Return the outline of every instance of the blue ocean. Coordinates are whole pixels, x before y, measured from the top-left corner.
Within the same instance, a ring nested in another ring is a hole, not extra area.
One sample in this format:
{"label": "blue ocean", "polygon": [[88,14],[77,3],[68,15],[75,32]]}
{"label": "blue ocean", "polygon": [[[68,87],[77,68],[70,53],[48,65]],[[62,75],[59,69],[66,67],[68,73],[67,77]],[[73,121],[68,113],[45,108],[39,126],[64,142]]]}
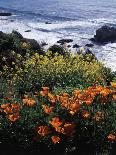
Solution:
{"label": "blue ocean", "polygon": [[[64,38],[68,38],[73,39],[73,44],[77,44],[83,46],[88,43],[91,43],[89,39],[92,38],[98,28],[104,25],[107,25],[116,27],[116,0],[59,0],[5,0],[0,0],[0,12],[8,12],[12,13],[12,16],[6,17],[0,17],[0,31],[8,33],[12,32],[12,30],[16,30],[21,33],[24,37],[36,39],[39,42],[46,42],[49,46],[55,43],[60,39]],[[98,58],[100,60],[104,62],[106,66],[110,67],[116,71],[116,43],[110,43],[106,45],[95,45],[93,49],[92,49]],[[24,32],[28,30],[31,32]]]}

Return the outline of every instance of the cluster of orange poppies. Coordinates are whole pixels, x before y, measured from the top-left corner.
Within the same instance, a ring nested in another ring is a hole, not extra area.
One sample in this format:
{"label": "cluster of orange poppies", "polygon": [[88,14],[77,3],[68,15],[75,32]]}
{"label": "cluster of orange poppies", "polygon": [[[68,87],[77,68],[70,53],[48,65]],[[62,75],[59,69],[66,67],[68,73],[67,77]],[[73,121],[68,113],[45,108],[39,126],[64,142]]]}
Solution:
{"label": "cluster of orange poppies", "polygon": [[[64,109],[68,110],[71,115],[74,115],[79,112],[80,109],[83,104],[87,106],[90,106],[94,104],[95,100],[96,97],[99,96],[99,103],[103,105],[105,105],[109,103],[109,96],[112,96],[112,101],[116,101],[116,92],[115,87],[116,89],[116,85],[115,83],[111,83],[112,90],[110,87],[98,86],[91,86],[84,90],[75,90],[73,91],[71,97],[68,93],[64,93],[60,95],[55,95],[50,93],[48,87],[42,87],[42,91],[40,93],[42,97],[48,97],[48,99],[51,103],[49,106],[45,104],[42,104],[42,107],[45,113],[48,114],[53,114],[53,110],[54,106],[58,101],[60,104],[61,108],[66,108]],[[73,135],[75,132],[76,125],[74,123],[66,122],[62,120],[59,117],[55,116],[57,117],[53,117],[51,121],[49,123],[55,130],[58,134],[71,135]],[[41,136],[43,136],[47,135],[52,132],[50,131],[48,126],[40,126],[38,132]],[[100,121],[104,120],[105,114],[105,112],[103,111],[98,111],[93,118],[96,121]],[[82,110],[82,117],[86,119],[90,117],[90,115],[89,111],[85,110]],[[113,141],[116,140],[116,138],[114,134],[112,133],[110,133],[107,137],[109,141]],[[61,140],[59,136],[52,136],[52,140],[54,144],[55,144]]]}
{"label": "cluster of orange poppies", "polygon": [[[67,121],[66,122],[64,117],[64,119],[60,119],[54,111],[54,109],[55,105],[59,104],[60,106],[59,108],[67,110],[68,114],[72,117],[81,112],[81,116],[85,119],[89,119],[91,117],[91,113],[89,111],[82,108],[83,105],[87,107],[89,107],[96,103],[96,97],[99,96],[99,103],[96,104],[100,104],[105,106],[110,103],[109,98],[114,102],[116,101],[116,83],[112,82],[110,87],[104,86],[100,86],[95,85],[87,88],[88,89],[80,90],[78,89],[73,91],[71,96],[67,93],[64,93],[59,95],[55,95],[50,92],[48,87],[42,87],[42,89],[40,92],[36,92],[34,95],[35,97],[39,96],[45,99],[47,98],[46,102],[48,102],[49,103],[44,103],[40,101],[39,102],[46,116],[51,116],[48,125],[40,125],[35,127],[37,134],[41,137],[45,137],[49,135],[51,135],[51,139],[54,144],[59,143],[61,140],[60,135],[62,134],[66,136],[70,136],[72,137],[76,131],[76,124],[72,121],[73,122]],[[1,104],[1,111],[5,113],[7,117],[11,122],[15,122],[20,119],[20,115],[21,105],[20,105],[16,103],[4,103],[6,104]],[[23,105],[30,107],[31,106],[37,106],[36,101],[36,99],[29,98],[28,95],[24,95],[23,99],[22,100]],[[103,111],[97,111],[94,116],[93,119],[97,122],[104,120],[105,116],[105,112]],[[110,141],[115,141],[116,139],[115,133],[109,133],[108,137],[106,138]],[[52,135],[54,129],[56,135]]]}
{"label": "cluster of orange poppies", "polygon": [[7,116],[10,121],[13,122],[17,121],[20,117],[19,113],[20,109],[20,105],[19,104],[11,103],[13,104],[7,103],[5,104],[1,104],[1,112],[4,112]]}

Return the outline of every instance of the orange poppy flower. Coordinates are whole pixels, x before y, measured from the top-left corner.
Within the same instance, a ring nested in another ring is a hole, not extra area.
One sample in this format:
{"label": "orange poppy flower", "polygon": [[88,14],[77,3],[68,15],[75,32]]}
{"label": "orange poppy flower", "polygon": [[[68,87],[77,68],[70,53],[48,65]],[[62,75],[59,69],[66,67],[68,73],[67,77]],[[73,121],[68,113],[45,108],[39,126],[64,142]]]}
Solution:
{"label": "orange poppy flower", "polygon": [[65,97],[69,96],[69,94],[67,93],[63,93],[62,96]]}
{"label": "orange poppy flower", "polygon": [[53,143],[55,143],[53,144],[59,143],[60,139],[61,140],[59,136],[52,136],[51,138]]}
{"label": "orange poppy flower", "polygon": [[46,105],[42,105],[42,109],[43,108],[45,113],[48,114],[52,113],[53,107],[49,107]]}
{"label": "orange poppy flower", "polygon": [[8,103],[6,104],[1,104],[1,108],[4,109],[5,109],[11,105]]}
{"label": "orange poppy flower", "polygon": [[40,91],[40,95],[43,97],[45,97],[46,96],[48,92],[46,91]]}
{"label": "orange poppy flower", "polygon": [[14,114],[8,115],[8,119],[13,122],[17,121],[17,119],[18,121],[20,117],[18,113],[16,114]]}
{"label": "orange poppy flower", "polygon": [[50,93],[48,93],[48,97],[51,102],[54,103],[56,102],[56,96]]}
{"label": "orange poppy flower", "polygon": [[51,132],[48,127],[49,126],[40,126],[36,128],[38,134],[42,136],[46,136],[50,134]]}
{"label": "orange poppy flower", "polygon": [[71,111],[75,113],[78,111],[79,111],[80,107],[80,104],[78,103],[71,103],[69,109]]}
{"label": "orange poppy flower", "polygon": [[90,99],[87,99],[84,101],[87,106],[88,104],[88,106],[92,104],[93,103],[93,99],[92,98],[88,98]]}
{"label": "orange poppy flower", "polygon": [[8,107],[7,108],[3,110],[6,114],[12,114],[13,112],[12,108]]}
{"label": "orange poppy flower", "polygon": [[55,128],[60,127],[61,126],[63,122],[58,118],[60,117],[56,117],[52,118],[52,120],[50,122],[51,125]]}
{"label": "orange poppy flower", "polygon": [[79,100],[85,100],[86,99],[86,95],[84,94],[79,94],[78,97]]}
{"label": "orange poppy flower", "polygon": [[115,141],[116,140],[116,136],[113,134],[109,134],[107,137],[109,141]]}
{"label": "orange poppy flower", "polygon": [[83,118],[89,118],[90,116],[89,112],[87,111],[83,111],[82,114]]}
{"label": "orange poppy flower", "polygon": [[82,91],[78,90],[74,90],[72,94],[73,94],[73,96],[77,97],[80,93]]}
{"label": "orange poppy flower", "polygon": [[14,110],[20,110],[20,106],[21,105],[12,103],[11,106],[13,109]]}
{"label": "orange poppy flower", "polygon": [[23,103],[28,106],[32,106],[35,105],[35,100],[31,99],[23,99]]}
{"label": "orange poppy flower", "polygon": [[113,95],[113,100],[116,101],[116,94]]}

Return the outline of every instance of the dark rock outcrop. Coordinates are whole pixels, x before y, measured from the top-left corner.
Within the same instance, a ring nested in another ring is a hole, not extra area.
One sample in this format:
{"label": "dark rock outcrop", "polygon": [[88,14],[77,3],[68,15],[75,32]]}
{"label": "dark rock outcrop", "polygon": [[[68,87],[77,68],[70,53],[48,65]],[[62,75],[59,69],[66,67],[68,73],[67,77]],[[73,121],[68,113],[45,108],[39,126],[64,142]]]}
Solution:
{"label": "dark rock outcrop", "polygon": [[31,32],[31,30],[27,30],[24,32]]}
{"label": "dark rock outcrop", "polygon": [[71,39],[62,39],[56,42],[59,43],[61,44],[73,42],[73,40]]}
{"label": "dark rock outcrop", "polygon": [[45,22],[45,24],[53,24],[50,22]]}
{"label": "dark rock outcrop", "polygon": [[93,36],[95,37],[90,40],[95,42],[99,43],[102,43],[100,44],[110,42],[115,42],[116,40],[116,28],[107,26],[105,26],[107,25],[103,26],[96,31],[96,35]]}
{"label": "dark rock outcrop", "polygon": [[74,44],[73,47],[74,48],[78,48],[81,47],[77,44]]}
{"label": "dark rock outcrop", "polygon": [[2,12],[1,11],[0,16],[11,16],[12,14],[13,13],[8,13]]}
{"label": "dark rock outcrop", "polygon": [[86,44],[85,46],[89,47],[93,47],[95,45],[93,44],[89,43],[91,44]]}
{"label": "dark rock outcrop", "polygon": [[57,53],[64,56],[68,54],[68,53],[64,47],[60,45],[56,45],[56,44],[52,46],[49,48],[49,51],[52,51],[53,56],[55,53]]}

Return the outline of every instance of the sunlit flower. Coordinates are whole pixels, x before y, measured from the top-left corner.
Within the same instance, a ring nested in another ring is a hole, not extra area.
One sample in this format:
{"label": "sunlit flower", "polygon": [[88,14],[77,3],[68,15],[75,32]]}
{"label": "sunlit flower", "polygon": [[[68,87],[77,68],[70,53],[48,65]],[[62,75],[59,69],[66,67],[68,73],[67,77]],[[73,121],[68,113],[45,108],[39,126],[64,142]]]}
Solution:
{"label": "sunlit flower", "polygon": [[50,93],[48,93],[48,97],[50,101],[50,102],[55,103],[56,101],[56,96]]}
{"label": "sunlit flower", "polygon": [[61,140],[59,136],[52,136],[51,138],[53,143],[55,144],[60,142],[60,140]]}
{"label": "sunlit flower", "polygon": [[17,113],[18,114],[14,114],[8,115],[8,119],[13,122],[14,122],[20,119],[20,115]]}
{"label": "sunlit flower", "polygon": [[23,101],[24,105],[28,106],[32,106],[35,105],[35,100],[31,99],[23,99]]}
{"label": "sunlit flower", "polygon": [[13,110],[18,110],[16,111],[20,110],[20,106],[21,105],[17,104],[12,103],[11,106]]}
{"label": "sunlit flower", "polygon": [[38,134],[42,136],[46,136],[50,134],[51,132],[48,127],[49,126],[38,126],[40,127],[36,127],[36,130]]}
{"label": "sunlit flower", "polygon": [[43,108],[45,113],[48,114],[52,113],[53,107],[50,107],[46,105],[42,105],[42,109]]}
{"label": "sunlit flower", "polygon": [[50,122],[51,125],[55,128],[60,127],[61,126],[63,122],[58,118],[60,117],[56,117],[52,118],[52,120]]}
{"label": "sunlit flower", "polygon": [[4,104],[1,104],[1,108],[4,109],[5,109],[11,105],[8,103]]}
{"label": "sunlit flower", "polygon": [[113,134],[109,134],[107,137],[109,141],[115,141],[116,140],[116,136]]}
{"label": "sunlit flower", "polygon": [[90,113],[87,111],[83,111],[82,114],[83,118],[89,118],[90,117]]}
{"label": "sunlit flower", "polygon": [[113,95],[113,100],[116,101],[116,94]]}
{"label": "sunlit flower", "polygon": [[13,112],[12,108],[8,107],[3,110],[6,114],[12,114]]}

